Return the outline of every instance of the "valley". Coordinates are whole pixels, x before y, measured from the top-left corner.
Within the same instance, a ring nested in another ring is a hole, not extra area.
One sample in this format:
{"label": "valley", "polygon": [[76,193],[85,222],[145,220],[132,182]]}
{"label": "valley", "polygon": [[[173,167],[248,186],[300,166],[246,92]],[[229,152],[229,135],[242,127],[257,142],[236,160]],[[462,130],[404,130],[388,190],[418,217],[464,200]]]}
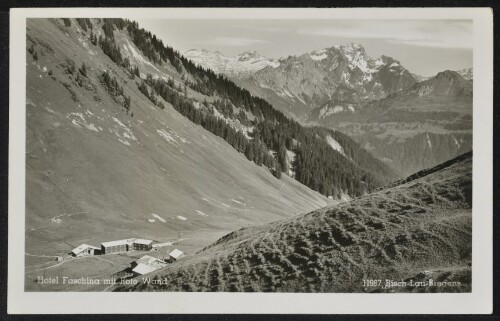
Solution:
{"label": "valley", "polygon": [[[250,161],[222,139],[185,118],[166,102],[164,110],[155,106],[139,91],[135,82],[123,68],[117,65],[85,36],[80,26],[74,19],[70,27],[66,27],[62,20],[34,19],[28,21],[28,50],[33,45],[37,60],[27,51],[27,93],[26,102],[27,116],[26,169],[26,290],[48,290],[33,283],[42,267],[46,273],[64,274],[68,264],[55,261],[56,256],[64,256],[81,243],[98,244],[106,240],[133,237],[149,238],[161,242],[182,240],[175,246],[189,253],[195,252],[232,230],[257,223],[267,222],[324,206],[332,201],[285,175],[280,179],[273,177],[269,170]],[[132,100],[130,112],[101,85],[100,75],[105,70],[118,80],[124,92]],[[88,262],[87,268],[103,263],[106,273],[113,272],[116,267],[97,258],[80,258],[78,262]],[[117,256],[110,260],[119,265],[130,259]],[[181,78],[164,65],[161,73]],[[143,62],[145,71],[153,69],[153,65]],[[86,67],[86,77],[79,70],[84,63]],[[204,97],[189,90],[189,95]],[[91,268],[85,273],[98,273]]]}
{"label": "valley", "polygon": [[[362,287],[362,279],[394,277],[424,280],[435,274],[438,279],[463,282],[458,288],[435,288],[441,291],[470,292],[471,191],[472,135],[472,71],[444,72],[426,79],[414,76],[395,59],[385,56],[372,60],[359,44],[341,45],[283,59],[269,59],[252,50],[233,57],[197,50],[181,53],[134,21],[119,19],[63,18],[59,19],[27,19],[26,60],[26,142],[25,291],[205,291],[354,292],[384,291]],[[122,273],[146,253],[160,259],[176,248],[188,256],[147,275],[155,280],[167,278],[169,283],[113,285],[103,282],[109,278],[138,279]],[[145,239],[164,246],[146,251],[128,250],[117,253],[76,257],[69,254],[76,246],[89,244],[98,250],[101,243],[121,239]],[[59,278],[103,280],[99,284],[50,282]],[[400,291],[411,292],[420,289],[406,288]]]}
{"label": "valley", "polygon": [[[469,68],[456,71],[444,71],[430,77],[423,77],[410,72],[396,59],[383,55],[377,59],[370,58],[361,44],[350,43],[279,59],[267,64],[262,64],[258,70],[250,68],[245,63],[239,63],[239,73],[226,73],[230,78],[253,94],[269,101],[279,110],[307,126],[320,126],[330,128],[346,134],[394,169],[402,177],[448,160],[472,149],[472,97],[473,69]],[[225,61],[213,59],[214,53],[191,50],[189,55],[195,62],[223,73]],[[233,60],[232,67],[238,62]]]}

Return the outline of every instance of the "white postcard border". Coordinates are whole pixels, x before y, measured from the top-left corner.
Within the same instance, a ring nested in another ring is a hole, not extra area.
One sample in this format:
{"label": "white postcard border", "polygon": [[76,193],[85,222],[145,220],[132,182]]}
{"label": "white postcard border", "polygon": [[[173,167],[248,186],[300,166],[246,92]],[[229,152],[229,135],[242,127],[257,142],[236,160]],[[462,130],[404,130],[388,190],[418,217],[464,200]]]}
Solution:
{"label": "white postcard border", "polygon": [[[340,313],[345,314],[444,314],[484,314],[493,312],[493,258],[492,253],[493,233],[493,17],[491,8],[376,8],[296,9],[184,8],[67,8],[33,8],[29,9],[12,9],[10,19],[10,68],[9,177],[8,314],[135,313],[299,313],[322,314]],[[139,18],[202,19],[473,19],[474,41],[473,64],[474,72],[473,151],[473,212],[472,293],[456,294],[380,294],[308,293],[196,293],[160,292],[148,293],[24,292],[25,207],[25,174],[26,114],[25,107],[26,87],[26,21],[27,17],[117,17],[133,19]]]}

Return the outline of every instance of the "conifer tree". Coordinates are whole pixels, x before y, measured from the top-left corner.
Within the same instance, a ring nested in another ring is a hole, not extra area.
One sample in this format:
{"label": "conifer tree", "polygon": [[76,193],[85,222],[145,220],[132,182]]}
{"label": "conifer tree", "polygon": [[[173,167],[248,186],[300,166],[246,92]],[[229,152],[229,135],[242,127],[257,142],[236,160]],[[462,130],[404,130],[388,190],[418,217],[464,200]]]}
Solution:
{"label": "conifer tree", "polygon": [[81,67],[80,70],[79,70],[82,76],[87,77],[87,69],[85,63],[83,62]]}

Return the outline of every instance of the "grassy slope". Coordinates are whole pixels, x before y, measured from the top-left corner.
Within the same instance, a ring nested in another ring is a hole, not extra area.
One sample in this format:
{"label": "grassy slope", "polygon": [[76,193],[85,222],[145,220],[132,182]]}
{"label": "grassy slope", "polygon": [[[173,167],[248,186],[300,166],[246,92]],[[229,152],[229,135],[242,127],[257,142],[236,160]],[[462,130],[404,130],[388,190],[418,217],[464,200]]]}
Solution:
{"label": "grassy slope", "polygon": [[[138,284],[134,287],[117,287],[118,291],[278,291],[345,292],[402,291],[470,291],[471,229],[472,154],[469,153],[444,165],[420,174],[395,186],[391,186],[347,203],[328,207],[300,216],[258,227],[242,229],[225,236],[213,245],[160,271],[152,273],[151,278],[167,278],[169,282],[167,286]],[[437,280],[461,281],[462,285],[458,287],[410,287],[387,289],[363,286],[362,279],[386,279],[397,280],[405,279],[424,280],[430,278]]]}
{"label": "grassy slope", "polygon": [[[281,180],[274,178],[268,170],[252,163],[222,140],[181,116],[167,103],[164,111],[156,108],[137,90],[136,81],[131,79],[83,35],[79,33],[74,20],[72,28],[65,28],[60,20],[28,19],[28,48],[34,42],[39,57],[37,61],[27,52],[26,209],[26,252],[35,255],[62,255],[83,242],[96,245],[103,241],[135,236],[163,241],[176,239],[180,234],[186,241],[178,245],[189,253],[204,247],[229,231],[243,227],[273,221],[327,205],[326,198],[286,176]],[[123,85],[125,93],[131,96],[133,117],[129,116],[100,85],[98,76],[106,69]],[[80,87],[63,71],[66,57],[74,60],[78,69],[85,61],[88,77],[85,82],[89,89]],[[52,258],[26,256],[26,265],[38,265]],[[160,71],[179,79],[180,75],[172,74],[172,68],[166,66]],[[158,214],[165,222],[153,217],[152,213]],[[70,90],[76,95],[76,103],[71,97]],[[64,82],[70,84],[69,90],[62,86]]]}

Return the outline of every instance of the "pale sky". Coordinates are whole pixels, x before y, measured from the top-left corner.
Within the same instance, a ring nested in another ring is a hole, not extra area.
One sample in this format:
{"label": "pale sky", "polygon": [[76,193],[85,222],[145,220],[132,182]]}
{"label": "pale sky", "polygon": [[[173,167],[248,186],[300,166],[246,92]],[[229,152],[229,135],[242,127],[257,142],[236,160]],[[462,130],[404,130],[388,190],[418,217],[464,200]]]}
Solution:
{"label": "pale sky", "polygon": [[207,49],[213,51],[219,51],[228,56],[233,56],[245,51],[255,50],[262,55],[273,58],[285,57],[291,55],[298,55],[311,51],[352,42],[362,44],[370,57],[376,59],[381,55],[392,56],[411,72],[425,76],[431,76],[446,69],[455,70],[472,67],[472,53],[473,43],[472,20],[260,20],[172,19],[138,19],[139,25],[155,34],[166,44],[181,52],[190,49]]}

